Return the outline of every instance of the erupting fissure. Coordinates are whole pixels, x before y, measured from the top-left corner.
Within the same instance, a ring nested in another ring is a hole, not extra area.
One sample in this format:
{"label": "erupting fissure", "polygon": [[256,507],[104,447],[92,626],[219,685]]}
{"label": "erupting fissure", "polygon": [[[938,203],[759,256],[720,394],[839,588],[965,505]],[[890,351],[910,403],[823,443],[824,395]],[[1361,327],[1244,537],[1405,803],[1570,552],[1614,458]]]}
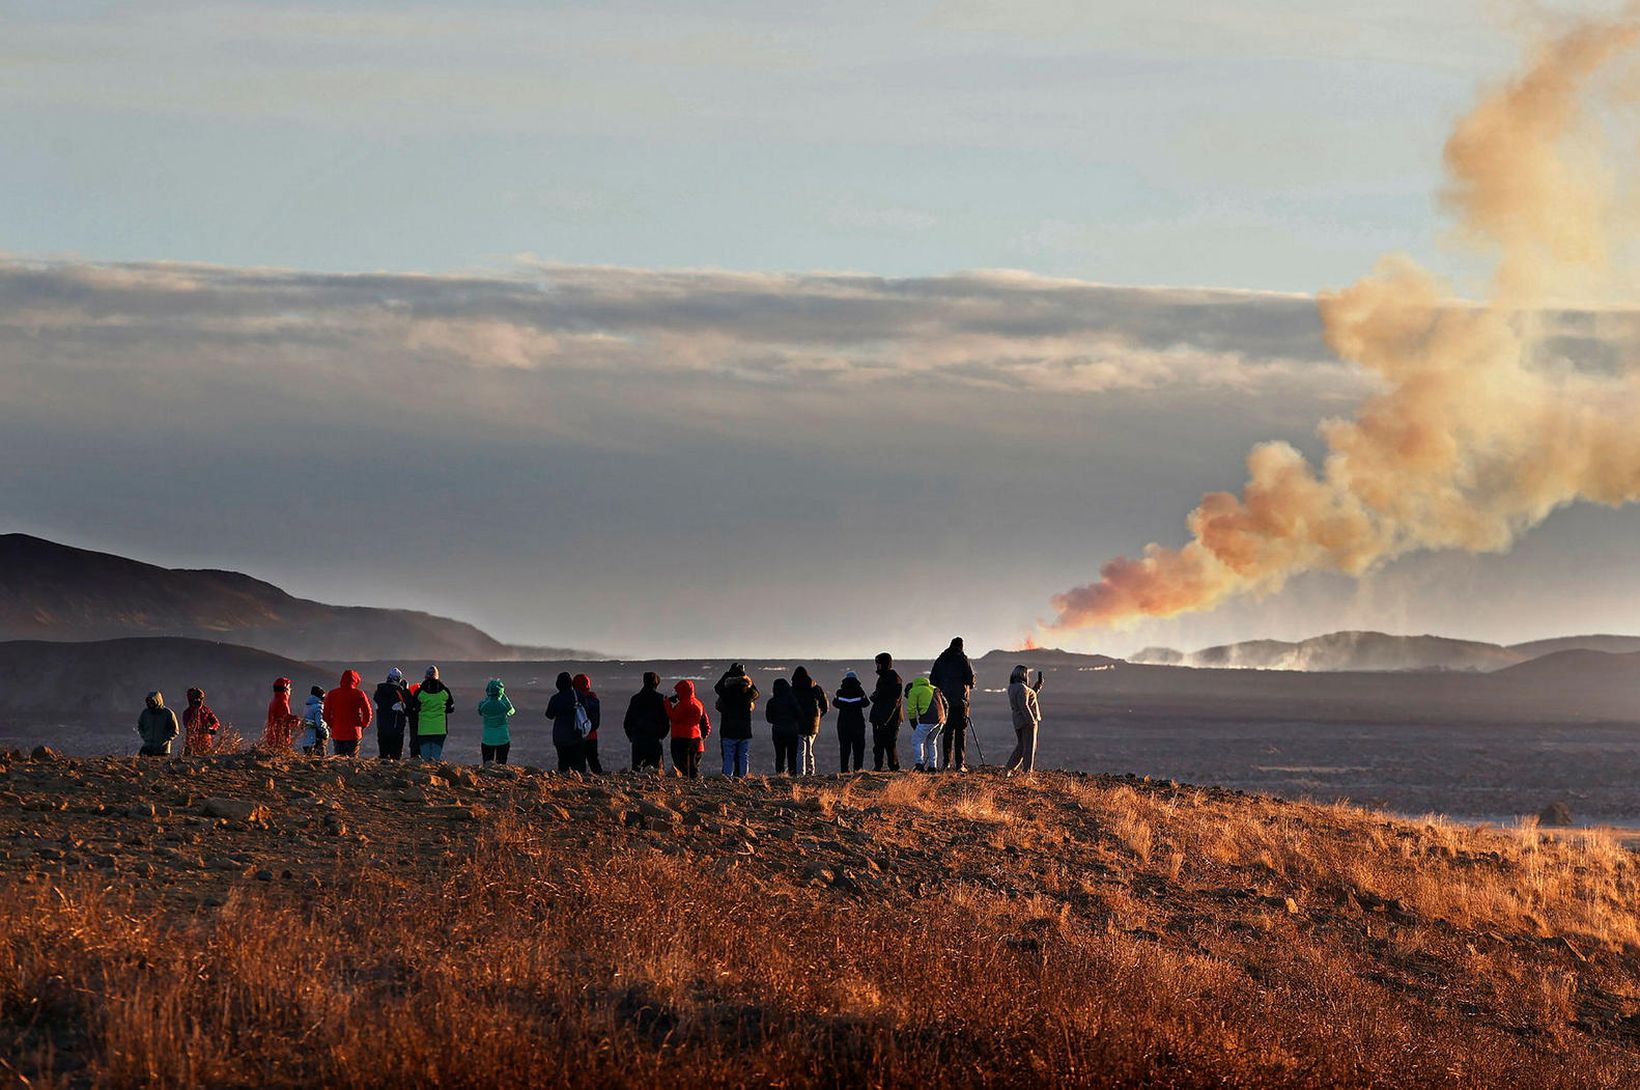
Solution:
{"label": "erupting fissure", "polygon": [[1640,498],[1640,381],[1633,373],[1578,370],[1547,351],[1545,316],[1571,291],[1612,290],[1612,258],[1625,242],[1614,159],[1599,152],[1614,143],[1591,108],[1605,93],[1632,95],[1640,80],[1600,80],[1640,42],[1640,20],[1632,10],[1626,17],[1579,26],[1542,47],[1526,73],[1489,97],[1458,123],[1444,150],[1450,184],[1443,197],[1456,214],[1465,240],[1494,254],[1497,268],[1484,303],[1456,303],[1442,284],[1406,257],[1389,257],[1355,286],[1318,298],[1327,343],[1337,355],[1375,374],[1379,386],[1352,418],[1327,420],[1319,429],[1328,450],[1319,470],[1288,442],[1263,442],[1248,457],[1249,479],[1241,494],[1207,493],[1187,519],[1191,540],[1180,549],[1149,545],[1140,558],[1118,558],[1102,566],[1099,581],[1055,595],[1053,629],[1107,626],[1210,609],[1239,594],[1276,592],[1295,574],[1323,570],[1359,575],[1396,556],[1426,548],[1498,553],[1560,506],[1582,499],[1617,506]]}

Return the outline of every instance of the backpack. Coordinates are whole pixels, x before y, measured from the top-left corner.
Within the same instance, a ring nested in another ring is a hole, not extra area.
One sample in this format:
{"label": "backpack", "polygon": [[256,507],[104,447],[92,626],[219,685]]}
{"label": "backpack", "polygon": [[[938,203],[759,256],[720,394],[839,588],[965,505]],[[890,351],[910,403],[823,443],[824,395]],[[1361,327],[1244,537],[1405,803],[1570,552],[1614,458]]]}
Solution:
{"label": "backpack", "polygon": [[576,729],[579,735],[583,739],[587,738],[592,732],[593,728],[589,712],[578,696],[575,702],[574,716]]}

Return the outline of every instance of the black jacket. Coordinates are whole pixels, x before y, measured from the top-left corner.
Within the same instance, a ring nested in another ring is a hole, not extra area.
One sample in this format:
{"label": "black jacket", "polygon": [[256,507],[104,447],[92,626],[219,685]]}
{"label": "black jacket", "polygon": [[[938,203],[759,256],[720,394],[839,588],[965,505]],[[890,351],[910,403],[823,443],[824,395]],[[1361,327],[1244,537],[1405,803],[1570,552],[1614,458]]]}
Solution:
{"label": "black jacket", "polygon": [[975,682],[975,675],[970,661],[964,652],[953,647],[949,647],[936,658],[929,674],[929,681],[944,694],[953,711],[960,709],[966,712],[969,702],[969,694]]}
{"label": "black jacket", "polygon": [[793,686],[791,691],[798,711],[798,730],[801,735],[814,736],[819,733],[821,720],[829,711],[829,704],[824,690],[819,686],[811,682],[808,686]]}
{"label": "black jacket", "polygon": [[717,697],[716,706],[722,738],[734,740],[752,738],[752,713],[761,694],[753,681],[743,675],[730,675],[726,673],[714,687]]}
{"label": "black jacket", "polygon": [[566,688],[557,690],[547,705],[545,716],[553,722],[552,738],[554,746],[580,745],[584,740],[576,727],[575,711],[579,701],[573,689]]}
{"label": "black jacket", "polygon": [[[403,725],[406,720],[410,700],[408,688],[401,683],[383,682],[376,687],[374,694],[374,702],[377,714],[378,726],[384,724]],[[393,708],[397,703],[398,709]]]}
{"label": "black jacket", "polygon": [[772,728],[772,733],[777,737],[787,738],[796,736],[802,733],[799,724],[801,713],[797,699],[791,687],[778,684],[765,707],[765,715]]}
{"label": "black jacket", "polygon": [[839,734],[848,736],[863,735],[866,724],[866,712],[871,702],[857,678],[850,679],[846,678],[832,698],[832,703],[838,714],[836,722]]}
{"label": "black jacket", "polygon": [[624,720],[624,730],[628,739],[634,743],[643,742],[657,742],[670,736],[670,721],[667,708],[667,700],[658,690],[647,687],[632,696]]}
{"label": "black jacket", "polygon": [[904,693],[902,679],[896,670],[891,668],[878,672],[878,680],[871,698],[870,721],[874,727],[898,727],[904,721]]}

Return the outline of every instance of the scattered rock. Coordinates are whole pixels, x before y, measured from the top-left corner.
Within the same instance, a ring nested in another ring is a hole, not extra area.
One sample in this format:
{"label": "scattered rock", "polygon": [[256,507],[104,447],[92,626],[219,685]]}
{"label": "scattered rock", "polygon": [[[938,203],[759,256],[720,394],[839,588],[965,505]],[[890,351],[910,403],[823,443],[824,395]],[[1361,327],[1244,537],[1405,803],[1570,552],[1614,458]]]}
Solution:
{"label": "scattered rock", "polygon": [[60,754],[48,745],[41,745],[34,748],[31,755],[33,760],[45,762],[55,762],[60,760]]}
{"label": "scattered rock", "polygon": [[1556,801],[1543,808],[1538,815],[1538,822],[1540,826],[1561,828],[1573,826],[1574,822],[1572,813],[1568,805],[1562,801]]}
{"label": "scattered rock", "polygon": [[201,812],[204,816],[231,820],[251,822],[265,822],[271,815],[269,809],[264,805],[255,801],[220,798],[208,798],[201,804]]}
{"label": "scattered rock", "polygon": [[272,870],[262,869],[256,872],[255,876],[256,880],[266,882],[271,882],[274,877]]}

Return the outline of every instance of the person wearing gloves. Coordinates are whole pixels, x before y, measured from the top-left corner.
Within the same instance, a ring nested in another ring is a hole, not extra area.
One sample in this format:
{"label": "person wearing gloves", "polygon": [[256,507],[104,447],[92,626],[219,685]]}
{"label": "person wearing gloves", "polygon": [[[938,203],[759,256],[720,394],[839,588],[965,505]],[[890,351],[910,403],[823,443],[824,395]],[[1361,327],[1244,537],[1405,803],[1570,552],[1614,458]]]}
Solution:
{"label": "person wearing gloves", "polygon": [[914,771],[936,772],[939,767],[939,739],[947,718],[946,701],[941,690],[935,687],[927,676],[919,676],[913,680],[906,698],[906,713],[913,726]]}
{"label": "person wearing gloves", "polygon": [[515,714],[516,709],[506,694],[503,682],[499,679],[491,679],[487,682],[485,699],[478,704],[477,711],[482,721],[481,758],[483,764],[497,763],[506,765],[510,748],[510,729],[508,720]]}
{"label": "person wearing gloves", "polygon": [[1008,689],[1008,697],[1017,739],[1016,746],[1006,765],[1006,775],[1011,776],[1017,768],[1029,773],[1033,772],[1041,714],[1038,699],[1044,680],[1043,673],[1039,670],[1034,684],[1028,683],[1029,670],[1022,664],[1016,666],[1012,672]]}
{"label": "person wearing gloves", "polygon": [[425,673],[425,679],[416,693],[416,719],[421,759],[437,761],[442,759],[442,753],[447,738],[449,717],[455,710],[455,702],[452,692],[441,682],[437,666],[429,666]]}
{"label": "person wearing gloves", "polygon": [[326,694],[323,703],[323,716],[329,726],[336,756],[351,757],[358,754],[364,731],[374,721],[371,700],[359,688],[363,678],[357,671],[349,669],[342,674],[339,685]]}
{"label": "person wearing gloves", "polygon": [[141,739],[140,756],[170,756],[172,742],[181,731],[175,713],[165,706],[163,694],[159,691],[151,691],[146,697],[144,710],[140,713],[136,729]]}

